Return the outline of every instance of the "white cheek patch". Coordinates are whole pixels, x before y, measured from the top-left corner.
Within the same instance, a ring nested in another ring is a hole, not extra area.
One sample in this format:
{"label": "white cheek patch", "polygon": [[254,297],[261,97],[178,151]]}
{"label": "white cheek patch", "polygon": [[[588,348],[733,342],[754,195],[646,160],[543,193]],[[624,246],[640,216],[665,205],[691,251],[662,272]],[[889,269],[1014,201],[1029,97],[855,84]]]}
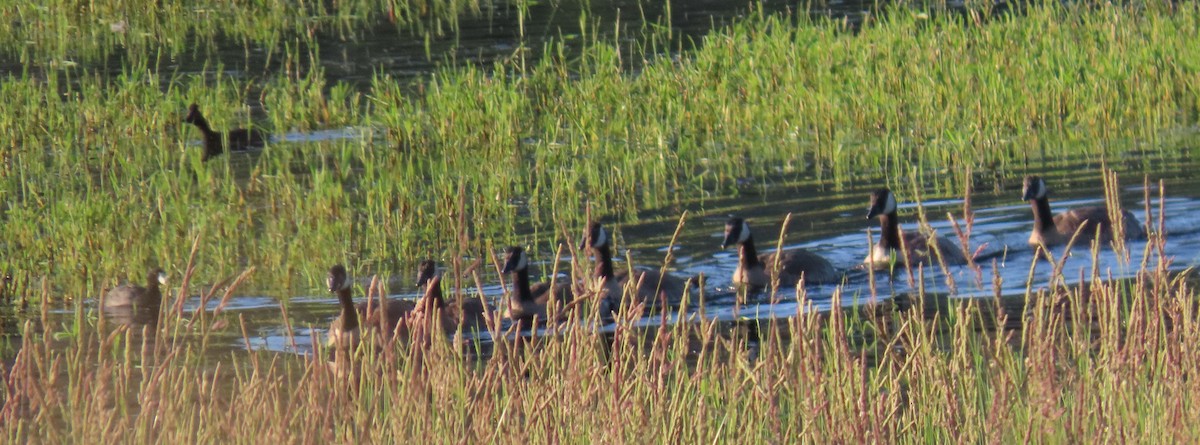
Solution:
{"label": "white cheek patch", "polygon": [[167,280],[168,278],[166,273],[164,272],[159,272],[157,276],[157,281],[161,284],[167,284]]}
{"label": "white cheek patch", "polygon": [[337,279],[334,275],[330,275],[327,279],[327,288],[334,292],[345,290],[351,288],[351,283],[348,277],[343,277],[342,281],[340,286],[335,288],[334,285]]}
{"label": "white cheek patch", "polygon": [[514,270],[527,270],[528,260],[526,253],[524,251],[520,251],[518,259],[517,264]]}
{"label": "white cheek patch", "polygon": [[751,236],[749,224],[743,221],[740,233],[738,239],[738,243],[745,243]]}
{"label": "white cheek patch", "polygon": [[884,208],[882,212],[884,214],[890,214],[896,212],[897,205],[894,196],[890,193],[888,193]]}
{"label": "white cheek patch", "polygon": [[602,226],[598,231],[597,238],[594,242],[594,246],[599,247],[606,246],[608,243],[608,236],[606,231]]}
{"label": "white cheek patch", "polygon": [[1040,199],[1045,198],[1047,194],[1047,188],[1044,181],[1040,177],[1035,184],[1035,191],[1036,189],[1035,198]]}

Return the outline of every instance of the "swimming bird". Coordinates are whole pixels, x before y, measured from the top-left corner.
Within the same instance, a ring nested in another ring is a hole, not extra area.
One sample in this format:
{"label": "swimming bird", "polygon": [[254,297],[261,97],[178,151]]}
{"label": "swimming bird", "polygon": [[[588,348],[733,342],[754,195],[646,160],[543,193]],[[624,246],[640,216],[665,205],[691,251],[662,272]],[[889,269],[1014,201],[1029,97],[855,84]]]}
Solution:
{"label": "swimming bird", "polygon": [[390,334],[399,326],[401,321],[416,307],[416,301],[391,299],[384,301],[382,309],[377,305],[368,310],[368,301],[355,305],[352,298],[352,281],[343,265],[337,264],[330,268],[327,278],[327,289],[337,296],[341,310],[340,314],[331,324],[328,334],[328,345],[340,349],[353,349],[362,338],[363,328],[375,330],[380,327],[380,317],[385,317],[382,328]]}
{"label": "swimming bird", "polygon": [[468,298],[461,301],[448,304],[444,299],[441,284],[441,275],[436,272],[436,263],[431,260],[424,260],[418,265],[417,287],[424,286],[426,290],[414,313],[418,313],[423,315],[432,313],[436,309],[440,315],[441,324],[448,334],[455,333],[460,325],[464,332],[485,329],[485,315],[489,310],[481,300]]}
{"label": "swimming bird", "polygon": [[726,222],[724,239],[721,245],[722,250],[736,243],[739,247],[739,261],[731,279],[735,285],[748,286],[753,290],[760,290],[771,284],[771,275],[769,271],[778,261],[778,276],[781,284],[787,286],[796,285],[803,276],[805,283],[824,283],[835,282],[840,278],[831,263],[823,257],[803,249],[792,249],[779,252],[758,254],[749,224],[741,217],[732,217]]}
{"label": "swimming bird", "polygon": [[189,107],[189,112],[183,122],[195,125],[202,132],[204,152],[202,159],[207,160],[223,153],[227,147],[231,151],[243,151],[253,147],[263,147],[267,138],[267,134],[260,130],[239,128],[231,130],[225,134],[213,130],[205,117],[201,113],[197,104],[193,103]]}
{"label": "swimming bird", "polygon": [[517,246],[507,248],[505,261],[501,274],[512,274],[513,286],[513,292],[508,301],[505,317],[527,326],[535,319],[545,323],[548,315],[547,308],[552,299],[562,303],[570,302],[574,297],[570,285],[560,284],[551,287],[550,283],[540,283],[531,286],[528,271],[528,257],[524,248]]}
{"label": "swimming bird", "polygon": [[602,281],[606,295],[604,297],[610,312],[619,308],[626,289],[632,279],[635,286],[633,297],[633,304],[643,304],[649,307],[665,303],[669,305],[678,304],[682,299],[688,285],[686,281],[670,275],[664,275],[655,270],[642,269],[614,271],[611,249],[611,237],[601,224],[593,221],[588,224],[588,228],[581,245],[581,249],[590,248],[596,260],[596,266],[593,277]]}
{"label": "swimming bird", "polygon": [[147,287],[125,284],[112,289],[107,292],[102,305],[107,308],[121,308],[132,307],[141,308],[156,307],[161,303],[162,295],[160,284],[165,285],[168,277],[162,269],[156,267],[149,270],[146,276]]}
{"label": "swimming bird", "polygon": [[13,298],[15,293],[14,284],[14,278],[11,272],[7,271],[2,275],[4,276],[0,280],[0,302],[8,303]]}
{"label": "swimming bird", "polygon": [[[967,260],[962,251],[956,244],[946,238],[936,237],[932,240],[920,233],[914,232],[901,234],[898,222],[896,200],[888,188],[882,188],[872,192],[867,219],[878,217],[880,224],[880,239],[864,260],[864,264],[868,266],[874,263],[874,268],[881,270],[890,266],[893,252],[897,254],[897,260],[901,263],[917,264],[927,262],[931,257],[930,241],[934,242],[945,264],[950,265],[965,264]],[[901,247],[907,248],[907,255],[900,251]]]}
{"label": "swimming bird", "polygon": [[[1107,243],[1111,241],[1114,228],[1107,208],[1103,206],[1073,208],[1056,215],[1052,215],[1048,199],[1049,190],[1043,179],[1037,176],[1028,176],[1024,178],[1022,199],[1031,203],[1034,225],[1028,244],[1035,247],[1041,245],[1048,247],[1067,243],[1081,227],[1080,235],[1082,239],[1094,239],[1099,228],[1100,242]],[[1122,226],[1126,239],[1145,239],[1145,230],[1131,212],[1122,210]]]}

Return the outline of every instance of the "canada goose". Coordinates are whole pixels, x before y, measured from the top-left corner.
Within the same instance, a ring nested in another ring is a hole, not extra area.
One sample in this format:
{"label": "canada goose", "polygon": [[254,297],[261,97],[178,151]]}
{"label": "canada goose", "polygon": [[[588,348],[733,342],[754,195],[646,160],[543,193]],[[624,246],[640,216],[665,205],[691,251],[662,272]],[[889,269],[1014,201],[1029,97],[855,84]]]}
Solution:
{"label": "canada goose", "polygon": [[[894,195],[885,187],[872,192],[867,219],[878,217],[880,222],[880,238],[864,261],[865,266],[873,264],[877,270],[889,267],[893,252],[897,252],[897,260],[901,262],[910,261],[914,264],[926,262],[930,257],[929,239],[925,235],[915,232],[903,234],[903,245],[901,241],[901,234],[896,213],[897,207]],[[936,237],[934,241],[945,265],[966,264],[966,258],[958,246],[946,238]],[[902,254],[899,250],[902,246],[907,249],[907,255]]]}
{"label": "canada goose", "polygon": [[443,296],[441,285],[441,276],[436,271],[436,263],[431,260],[424,260],[418,266],[417,287],[425,286],[426,290],[417,310],[423,313],[431,312],[435,307],[440,311],[443,328],[451,333],[456,331],[460,325],[465,332],[482,329],[485,325],[484,319],[488,310],[482,301],[475,299],[464,299],[453,304],[447,304]]}
{"label": "canada goose", "polygon": [[547,306],[552,297],[563,303],[569,302],[574,298],[570,286],[561,284],[551,287],[550,283],[541,283],[531,286],[529,281],[527,252],[521,247],[515,246],[506,249],[506,258],[502,273],[507,274],[511,273],[514,290],[508,301],[505,317],[520,323],[527,323],[535,319],[545,322],[547,316]]}
{"label": "canada goose", "polygon": [[200,111],[197,104],[193,103],[189,107],[189,112],[184,119],[185,123],[193,124],[202,132],[204,152],[202,159],[207,160],[223,153],[227,147],[231,151],[243,151],[253,147],[260,147],[264,145],[267,138],[267,134],[260,130],[239,128],[231,130],[225,134],[213,130],[206,119]]}
{"label": "canada goose", "polygon": [[3,275],[2,280],[0,280],[0,302],[9,302],[14,296],[14,278],[11,272],[6,271]]}
{"label": "canada goose", "polygon": [[634,304],[642,303],[648,306],[654,306],[664,300],[668,304],[678,304],[682,299],[687,287],[687,282],[671,275],[664,275],[654,270],[634,269],[632,275],[628,269],[614,271],[612,258],[610,236],[600,223],[591,221],[580,248],[591,248],[596,260],[596,267],[593,277],[602,281],[606,293],[605,298],[610,310],[618,309],[627,284],[633,279],[636,284]]}
{"label": "canada goose", "polygon": [[165,285],[167,280],[165,272],[159,268],[151,268],[146,275],[147,286],[143,287],[129,284],[122,285],[107,291],[102,305],[107,308],[119,308],[132,307],[141,308],[156,307],[161,303],[162,295],[159,285]]}
{"label": "canada goose", "polygon": [[[1081,227],[1080,238],[1086,240],[1094,238],[1098,226],[1101,243],[1111,242],[1113,229],[1107,208],[1103,206],[1081,207],[1068,210],[1053,216],[1048,201],[1048,188],[1043,179],[1037,176],[1026,176],[1023,181],[1023,200],[1031,202],[1034,221],[1034,227],[1027,243],[1032,246],[1044,245],[1048,247],[1067,243]],[[1124,209],[1122,224],[1126,239],[1143,239],[1145,235],[1144,229],[1133,214]]]}
{"label": "canada goose", "polygon": [[386,317],[384,328],[390,333],[416,306],[416,302],[409,300],[386,300],[383,308],[375,307],[368,314],[368,302],[359,303],[356,307],[352,299],[352,284],[343,265],[338,264],[330,268],[327,278],[328,290],[337,295],[342,312],[331,324],[328,334],[328,344],[339,349],[352,349],[362,337],[362,326],[371,329],[379,327],[379,317]]}
{"label": "canada goose", "polygon": [[803,276],[806,283],[823,283],[834,282],[839,279],[835,269],[825,258],[803,249],[794,249],[772,253],[758,254],[749,225],[742,217],[732,217],[726,222],[724,239],[721,245],[722,250],[736,243],[739,247],[739,262],[731,280],[737,285],[748,286],[754,290],[760,290],[771,284],[771,275],[766,268],[774,266],[778,254],[779,279],[781,284],[787,286],[796,285]]}

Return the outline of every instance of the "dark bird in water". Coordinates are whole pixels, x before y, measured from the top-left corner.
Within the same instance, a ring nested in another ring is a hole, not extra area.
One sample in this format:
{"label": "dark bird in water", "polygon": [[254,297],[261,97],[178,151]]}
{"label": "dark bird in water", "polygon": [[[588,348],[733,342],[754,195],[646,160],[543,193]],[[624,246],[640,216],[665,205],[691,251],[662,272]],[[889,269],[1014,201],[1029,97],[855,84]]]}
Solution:
{"label": "dark bird in water", "polygon": [[[1101,206],[1073,208],[1053,216],[1047,199],[1049,190],[1043,179],[1037,176],[1028,176],[1024,179],[1023,190],[1023,200],[1030,201],[1033,213],[1034,226],[1028,242],[1032,246],[1042,246],[1049,247],[1067,243],[1081,227],[1080,238],[1086,240],[1093,239],[1098,234],[1102,243],[1111,242],[1114,229],[1107,207]],[[1126,239],[1145,239],[1145,233],[1142,226],[1131,212],[1122,210],[1122,226]]]}
{"label": "dark bird in water", "polygon": [[544,282],[531,286],[528,269],[528,256],[523,247],[514,246],[506,249],[505,261],[501,274],[512,274],[512,285],[514,289],[508,300],[508,305],[505,316],[515,322],[528,326],[535,319],[544,323],[548,317],[547,308],[552,299],[562,303],[570,302],[573,298],[573,293],[570,285],[560,284],[553,286]]}
{"label": "dark bird in water", "polygon": [[760,290],[771,284],[771,269],[778,263],[778,276],[781,284],[787,286],[796,285],[803,276],[805,283],[830,283],[839,280],[840,276],[830,262],[818,255],[803,249],[793,249],[779,252],[758,254],[749,224],[741,217],[733,217],[726,222],[724,240],[720,248],[724,249],[735,244],[738,245],[739,261],[732,277],[733,284],[749,287],[754,290]]}
{"label": "dark bird in water", "polygon": [[161,304],[162,294],[159,286],[167,283],[167,276],[161,268],[152,268],[146,273],[146,287],[129,284],[122,285],[107,291],[102,305],[107,308],[135,307],[140,308],[157,307]]}
{"label": "dark bird in water", "polygon": [[[880,238],[864,261],[865,266],[874,264],[874,268],[880,269],[889,267],[893,253],[898,254],[896,259],[902,263],[909,262],[915,264],[928,263],[932,254],[931,244],[936,246],[945,264],[950,265],[966,264],[967,260],[962,251],[956,244],[946,238],[938,237],[930,238],[922,234],[915,232],[901,234],[898,222],[896,201],[893,194],[885,187],[872,192],[867,219],[878,217],[880,224]],[[907,250],[901,252],[902,247]]]}
{"label": "dark bird in water", "polygon": [[664,302],[668,305],[678,305],[689,285],[686,281],[671,275],[665,275],[656,270],[642,269],[627,269],[615,270],[612,258],[612,238],[600,223],[594,221],[589,223],[581,244],[581,249],[590,249],[596,261],[593,278],[602,281],[604,296],[604,307],[611,313],[619,308],[626,289],[631,289],[632,304],[642,304],[646,307],[661,306]]}
{"label": "dark bird in water", "polygon": [[[345,267],[339,264],[330,268],[327,278],[327,289],[336,295],[341,309],[340,315],[332,322],[328,334],[328,345],[336,349],[353,349],[362,338],[364,328],[376,332],[382,328],[388,335],[417,307],[417,301],[390,299],[384,302],[382,308],[377,305],[369,309],[368,301],[355,305],[352,298],[352,284]],[[384,317],[382,326],[380,317]]]}
{"label": "dark bird in water", "polygon": [[204,153],[202,159],[206,161],[211,158],[223,154],[227,149],[231,151],[244,151],[253,147],[262,147],[266,142],[268,135],[261,130],[238,128],[223,134],[212,129],[208,122],[199,109],[198,105],[194,103],[189,106],[189,111],[183,122],[195,125],[202,132]]}
{"label": "dark bird in water", "polygon": [[424,260],[418,266],[417,287],[425,286],[425,293],[414,313],[419,313],[421,319],[425,319],[436,310],[439,315],[442,327],[448,334],[453,334],[461,326],[463,331],[467,332],[485,329],[485,314],[490,311],[481,300],[472,298],[465,298],[457,302],[448,302],[444,299],[441,284],[441,276],[436,270],[436,263],[431,260]]}

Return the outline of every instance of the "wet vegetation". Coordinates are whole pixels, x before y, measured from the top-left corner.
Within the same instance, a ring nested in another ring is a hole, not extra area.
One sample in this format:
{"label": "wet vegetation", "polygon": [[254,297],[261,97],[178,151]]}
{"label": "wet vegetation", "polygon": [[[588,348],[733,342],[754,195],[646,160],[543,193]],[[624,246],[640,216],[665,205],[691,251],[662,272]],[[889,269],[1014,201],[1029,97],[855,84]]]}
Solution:
{"label": "wet vegetation", "polygon": [[[684,307],[638,319],[631,311],[606,324],[590,303],[539,335],[518,335],[496,316],[482,333],[455,340],[370,338],[355,354],[330,355],[319,336],[336,309],[314,326],[293,326],[287,312],[318,289],[331,264],[345,263],[360,280],[355,291],[379,299],[391,276],[408,276],[422,258],[447,263],[446,294],[474,300],[499,281],[502,248],[523,245],[545,271],[561,270],[565,282],[591,273],[586,254],[574,251],[589,215],[614,223],[674,225],[649,244],[673,247],[680,232],[705,232],[696,217],[723,217],[774,189],[843,190],[887,186],[912,200],[963,199],[957,240],[971,254],[971,190],[1019,184],[1025,172],[1064,169],[1067,161],[1089,164],[1114,215],[1123,200],[1114,171],[1136,185],[1168,163],[1189,163],[1200,109],[1200,10],[1192,3],[943,8],[887,7],[850,22],[808,13],[777,13],[753,6],[742,18],[694,39],[672,30],[670,14],[632,26],[608,23],[585,5],[569,5],[579,21],[543,41],[526,40],[524,24],[535,5],[390,1],[235,3],[207,8],[176,2],[1,4],[0,52],[7,75],[0,83],[0,232],[4,393],[0,430],[9,440],[36,441],[392,440],[520,442],[1034,441],[1184,441],[1195,436],[1196,306],[1191,282],[1166,246],[1161,185],[1147,180],[1142,208],[1131,209],[1149,229],[1149,241],[1089,249],[1082,239],[1070,261],[1088,264],[1077,278],[1057,255],[1050,280],[1035,279],[1034,265],[972,260],[963,274],[933,261],[886,278],[859,272],[847,279],[868,282],[869,291],[832,291],[828,312],[809,310],[789,318],[705,317],[710,287],[691,290]],[[439,68],[414,77],[378,69],[358,78],[332,75],[326,46],[385,36],[431,48],[460,38],[460,21],[516,17],[517,43],[501,58],[463,61],[424,52]],[[169,272],[160,309],[148,317],[100,317],[96,302],[106,289],[157,266]],[[254,348],[246,318],[227,309],[250,294],[276,299],[288,342],[316,345],[300,355]],[[265,147],[205,158],[202,133],[183,119],[194,102],[219,136],[242,127],[269,133]],[[1000,266],[1029,269],[1025,295],[1000,295]],[[924,288],[925,273],[949,283],[947,292],[990,296],[947,303]],[[810,296],[785,284],[768,297],[806,307]],[[946,218],[916,209],[921,229]],[[215,345],[243,345],[251,352],[211,353]],[[903,298],[890,298],[901,280],[910,284]],[[813,196],[810,206],[843,209]]]}

